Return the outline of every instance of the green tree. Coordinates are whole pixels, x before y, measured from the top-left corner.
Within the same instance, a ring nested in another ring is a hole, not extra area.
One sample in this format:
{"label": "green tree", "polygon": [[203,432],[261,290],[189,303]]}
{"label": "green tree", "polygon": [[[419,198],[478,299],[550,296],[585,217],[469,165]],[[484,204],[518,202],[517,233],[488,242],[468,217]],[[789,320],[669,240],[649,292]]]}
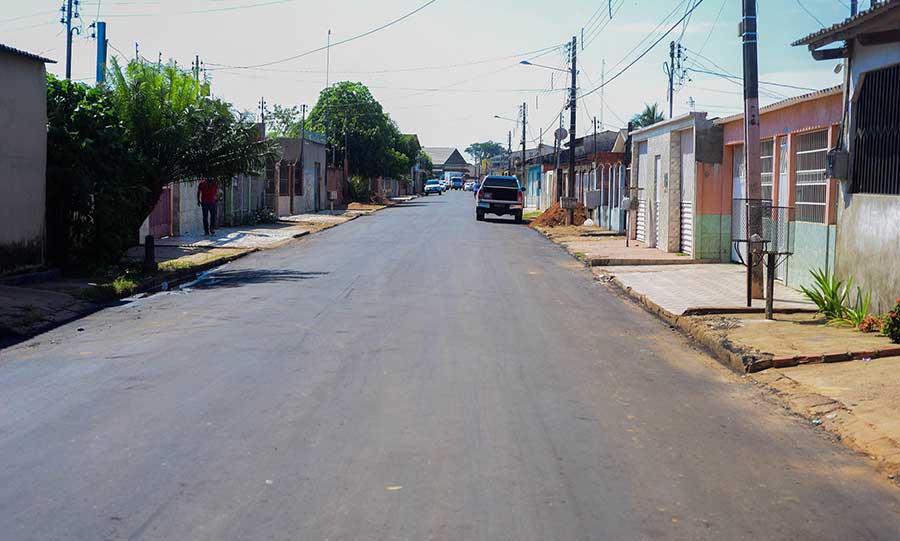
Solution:
{"label": "green tree", "polygon": [[47,220],[48,258],[55,265],[66,267],[89,267],[117,262],[123,251],[131,245],[134,232],[143,220],[141,213],[149,190],[141,181],[139,164],[130,148],[130,136],[115,109],[111,95],[103,88],[92,88],[48,75],[47,90]]}
{"label": "green tree", "polygon": [[166,183],[202,179],[227,180],[238,174],[256,175],[264,169],[266,158],[274,155],[274,144],[260,138],[256,126],[247,114],[236,115],[227,102],[205,97],[203,85],[195,80],[191,72],[179,69],[173,62],[163,65],[132,61],[123,69],[113,58],[110,85],[113,103],[126,129],[131,151],[140,164],[138,171],[146,191],[142,210],[137,217],[139,223],[150,213]]}
{"label": "green tree", "polygon": [[475,160],[480,164],[483,160],[495,156],[505,154],[505,148],[499,143],[489,140],[485,142],[477,142],[470,145],[465,149],[465,153],[469,154]]}
{"label": "green tree", "polygon": [[359,175],[365,177],[392,176],[409,167],[408,157],[397,149],[401,137],[397,126],[383,110],[381,105],[371,94],[366,86],[358,82],[343,81],[323,90],[307,119],[307,129],[326,134],[329,138],[329,145],[335,151],[334,161],[340,163],[348,155],[351,175]]}
{"label": "green tree", "polygon": [[275,104],[272,109],[267,109],[266,114],[266,131],[268,137],[300,137],[300,123],[301,117],[299,107],[295,106],[288,107]]}
{"label": "green tree", "polygon": [[649,126],[665,119],[662,111],[659,109],[658,102],[651,105],[647,103],[642,111],[633,115],[631,121],[633,128],[637,128]]}

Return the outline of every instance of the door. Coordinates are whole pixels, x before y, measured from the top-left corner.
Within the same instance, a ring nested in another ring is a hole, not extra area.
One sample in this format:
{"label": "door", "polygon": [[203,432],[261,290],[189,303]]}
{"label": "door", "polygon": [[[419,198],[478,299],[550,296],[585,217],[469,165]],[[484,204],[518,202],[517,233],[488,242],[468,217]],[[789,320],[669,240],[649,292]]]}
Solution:
{"label": "door", "polygon": [[172,189],[171,184],[167,184],[163,188],[162,192],[158,201],[151,212],[148,221],[150,234],[156,239],[167,237],[172,235]]}
{"label": "door", "polygon": [[648,190],[649,188],[651,175],[648,151],[648,143],[645,141],[639,143],[638,150],[638,192],[630,196],[639,198],[639,205],[637,217],[636,232],[636,237],[639,242],[647,244],[648,208],[647,200],[650,195]]}
{"label": "door", "polygon": [[[733,169],[732,167],[733,197],[734,200],[746,198],[746,184],[744,170],[744,161],[743,144],[732,145]],[[738,262],[742,261],[746,261],[746,246],[742,245],[740,248],[736,248],[734,243],[732,243],[732,261]],[[741,210],[736,208],[736,204],[733,204],[732,225],[733,232],[740,225],[733,221],[738,217]]]}
{"label": "door", "polygon": [[692,256],[693,236],[693,206],[695,185],[694,130],[686,130],[681,132],[681,146],[680,174],[681,182],[680,213],[681,217],[680,222],[680,251]]}
{"label": "door", "polygon": [[[779,160],[777,206],[789,206],[789,201],[790,187],[788,141],[788,137],[780,137],[779,142],[778,150]],[[783,281],[786,277],[788,262],[788,258],[782,258],[782,262],[776,266],[776,278]]]}

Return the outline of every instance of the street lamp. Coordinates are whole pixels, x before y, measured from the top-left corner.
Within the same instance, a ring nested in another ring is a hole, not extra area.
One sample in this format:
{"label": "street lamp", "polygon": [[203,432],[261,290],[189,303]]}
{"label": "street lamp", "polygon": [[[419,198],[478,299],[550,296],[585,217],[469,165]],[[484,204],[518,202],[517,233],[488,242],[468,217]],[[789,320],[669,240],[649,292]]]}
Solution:
{"label": "street lamp", "polygon": [[534,63],[527,60],[523,60],[518,63],[524,65],[538,67],[546,69],[568,73],[570,73],[570,70],[556,67],[539,64]]}

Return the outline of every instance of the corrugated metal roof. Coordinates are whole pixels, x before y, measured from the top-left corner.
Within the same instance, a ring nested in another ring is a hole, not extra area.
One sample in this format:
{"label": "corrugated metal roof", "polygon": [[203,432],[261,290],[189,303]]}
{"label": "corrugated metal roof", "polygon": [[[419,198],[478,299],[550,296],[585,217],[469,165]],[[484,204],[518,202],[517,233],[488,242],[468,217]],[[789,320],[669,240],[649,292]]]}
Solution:
{"label": "corrugated metal roof", "polygon": [[[792,97],[760,108],[760,114],[776,110],[799,103],[809,101],[831,95],[842,93],[842,84],[831,87]],[[729,116],[713,120],[715,124],[720,125],[734,121],[743,118],[743,112]]]}
{"label": "corrugated metal roof", "polygon": [[858,12],[856,16],[850,17],[829,27],[820,30],[792,43],[793,46],[806,45],[826,39],[832,34],[845,30],[853,26],[857,26],[874,18],[878,17],[891,10],[900,7],[900,0],[888,0],[874,5],[870,9]]}
{"label": "corrugated metal roof", "polygon": [[0,43],[0,51],[7,52],[19,56],[38,61],[46,63],[56,63],[56,61],[40,56],[36,54],[25,51]]}

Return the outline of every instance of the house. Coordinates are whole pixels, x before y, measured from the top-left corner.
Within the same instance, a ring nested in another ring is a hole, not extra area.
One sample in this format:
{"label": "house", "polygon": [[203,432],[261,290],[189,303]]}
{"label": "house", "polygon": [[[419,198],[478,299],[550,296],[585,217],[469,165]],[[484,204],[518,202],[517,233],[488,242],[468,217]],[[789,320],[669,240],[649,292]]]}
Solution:
{"label": "house", "polygon": [[428,155],[433,164],[432,175],[436,177],[443,177],[445,172],[465,174],[467,170],[468,163],[459,151],[453,147],[423,147],[423,151]]}
{"label": "house", "polygon": [[728,261],[730,252],[731,208],[731,186],[724,186],[720,179],[722,159],[722,127],[716,125],[702,112],[693,112],[632,131],[630,195],[638,199],[638,209],[630,230],[634,238],[649,247],[655,247],[663,251],[685,253],[693,259]]}
{"label": "house", "polygon": [[796,41],[793,45],[806,45],[816,60],[843,59],[842,125],[837,138],[829,140],[837,149],[831,153],[833,176],[841,178],[839,189],[835,190],[835,225],[834,270],[839,279],[854,278],[854,285],[872,292],[872,309],[877,312],[888,311],[900,294],[900,99],[900,1],[878,3],[852,17]]}
{"label": "house", "polygon": [[[592,134],[575,139],[575,150],[576,162],[575,197],[589,209],[591,219],[599,226],[617,231],[624,231],[625,221],[625,212],[620,205],[626,184],[625,155],[626,140],[628,135],[627,130],[606,130],[596,134]],[[598,192],[593,195],[599,200],[599,205],[595,207],[590,204],[588,197],[590,192]],[[567,151],[562,163],[568,163]],[[564,176],[568,174],[566,169]]]}
{"label": "house", "polygon": [[[842,108],[841,87],[834,87],[791,98],[761,108],[759,113],[762,199],[771,201],[774,207],[789,207],[789,233],[794,249],[793,256],[780,260],[776,268],[776,278],[793,287],[811,284],[810,270],[822,269],[831,273],[834,268],[837,182],[826,177],[826,154],[837,140]],[[720,180],[723,194],[731,189],[732,215],[740,215],[740,201],[747,198],[744,162],[744,140],[743,113],[716,120],[715,124],[723,128],[724,149]],[[746,257],[746,247],[731,246],[732,261],[743,261]]]}
{"label": "house", "polygon": [[[328,207],[329,203],[326,182],[326,156],[325,139],[323,135],[307,132],[304,138],[295,137],[289,138],[275,138],[280,150],[277,157],[266,164],[265,183],[266,207],[272,210],[278,217],[307,212],[314,212]],[[303,164],[299,163],[302,154]],[[303,146],[301,153],[301,142]]]}
{"label": "house", "polygon": [[4,122],[0,131],[0,222],[0,270],[44,262],[45,246],[47,125],[47,100],[45,63],[53,61],[40,56],[0,44],[0,80],[2,84],[0,95],[0,118]]}

